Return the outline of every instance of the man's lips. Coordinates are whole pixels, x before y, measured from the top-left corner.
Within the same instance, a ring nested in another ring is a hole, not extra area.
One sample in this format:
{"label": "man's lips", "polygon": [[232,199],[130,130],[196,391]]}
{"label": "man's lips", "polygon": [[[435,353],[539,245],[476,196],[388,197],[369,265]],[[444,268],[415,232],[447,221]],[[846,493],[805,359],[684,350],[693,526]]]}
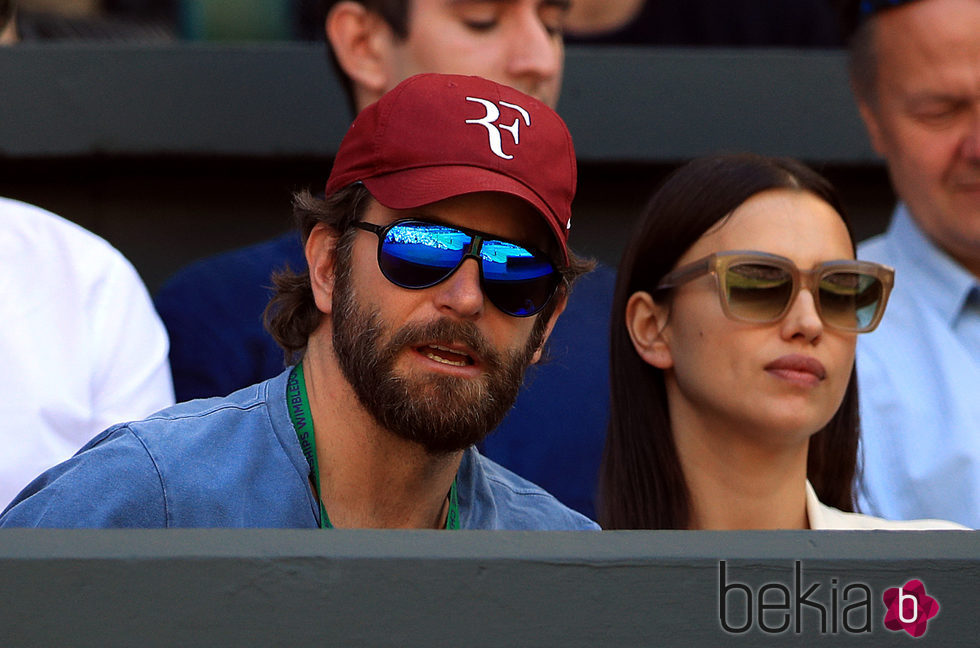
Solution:
{"label": "man's lips", "polygon": [[826,378],[826,370],[822,363],[812,357],[799,354],[791,354],[776,359],[765,366],[765,370],[781,378],[795,382],[800,382],[806,384],[816,384]]}
{"label": "man's lips", "polygon": [[958,191],[965,192],[975,192],[980,191],[980,176],[972,174],[964,174],[959,176],[953,177],[950,181],[953,188]]}
{"label": "man's lips", "polygon": [[959,196],[968,198],[974,202],[980,194],[980,184],[975,184],[973,185],[961,185],[956,188],[956,192]]}
{"label": "man's lips", "polygon": [[456,367],[464,367],[476,365],[479,359],[473,351],[462,345],[451,345],[435,343],[419,345],[413,347],[417,352],[435,362]]}

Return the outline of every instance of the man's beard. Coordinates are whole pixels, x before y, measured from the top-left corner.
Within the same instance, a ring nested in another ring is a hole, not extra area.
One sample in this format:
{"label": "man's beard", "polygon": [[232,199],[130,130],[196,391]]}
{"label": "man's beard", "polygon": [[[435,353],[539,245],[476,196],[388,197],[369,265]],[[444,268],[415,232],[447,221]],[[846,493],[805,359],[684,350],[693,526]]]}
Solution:
{"label": "man's beard", "polygon": [[[492,347],[473,322],[444,318],[425,324],[409,324],[390,334],[388,341],[383,340],[386,330],[378,309],[364,310],[358,304],[350,283],[349,272],[341,271],[336,275],[333,302],[333,346],[341,369],[362,405],[380,425],[400,437],[417,443],[433,454],[462,450],[484,439],[501,421],[516,399],[526,369],[543,338],[544,322],[536,322],[527,344],[518,351],[501,353]],[[403,350],[434,342],[442,344],[462,343],[479,356],[484,372],[483,376],[471,379],[444,375],[407,376],[396,373],[394,364]]]}

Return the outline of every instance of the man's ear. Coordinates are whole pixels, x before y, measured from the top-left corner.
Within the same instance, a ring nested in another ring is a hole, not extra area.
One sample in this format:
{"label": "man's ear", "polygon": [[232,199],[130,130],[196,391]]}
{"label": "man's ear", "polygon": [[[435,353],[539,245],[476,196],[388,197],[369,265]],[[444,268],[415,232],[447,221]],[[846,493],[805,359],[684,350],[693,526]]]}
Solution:
{"label": "man's ear", "polygon": [[325,34],[340,66],[351,79],[357,104],[362,106],[380,96],[394,84],[391,78],[391,50],[396,38],[390,27],[380,15],[369,10],[359,2],[345,0],[335,4],[327,14],[325,22]]}
{"label": "man's ear", "polygon": [[313,227],[305,246],[305,254],[309,270],[312,290],[317,309],[328,315],[332,312],[333,294],[335,279],[336,248],[339,236],[331,229],[322,223],[318,223]]}
{"label": "man's ear", "polygon": [[531,364],[535,364],[541,359],[547,339],[549,338],[559,316],[565,309],[567,305],[567,293],[562,290],[560,296],[556,295],[558,302],[545,327],[544,334],[542,338],[541,343],[534,353],[531,360]]}
{"label": "man's ear", "polygon": [[875,111],[872,105],[865,99],[857,98],[857,104],[860,115],[864,123],[871,143],[874,150],[880,155],[884,156],[882,130]]}
{"label": "man's ear", "polygon": [[672,367],[673,363],[669,345],[669,337],[666,332],[667,322],[669,313],[665,304],[656,302],[650,294],[644,291],[639,291],[632,294],[628,300],[625,312],[625,323],[637,354],[647,363],[662,370]]}

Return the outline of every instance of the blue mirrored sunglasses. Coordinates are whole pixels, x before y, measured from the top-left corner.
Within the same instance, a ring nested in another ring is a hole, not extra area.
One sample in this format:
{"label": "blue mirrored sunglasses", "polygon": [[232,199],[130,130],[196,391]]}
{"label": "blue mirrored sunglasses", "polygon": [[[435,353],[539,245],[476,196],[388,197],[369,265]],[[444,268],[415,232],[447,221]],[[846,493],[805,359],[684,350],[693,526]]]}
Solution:
{"label": "blue mirrored sunglasses", "polygon": [[538,313],[552,297],[560,281],[559,273],[546,254],[532,248],[467,229],[413,219],[400,219],[386,226],[357,221],[353,226],[379,235],[378,262],[383,275],[394,284],[407,289],[422,289],[436,285],[451,276],[467,258],[471,257],[479,261],[482,291],[500,311],[515,317],[526,317]]}

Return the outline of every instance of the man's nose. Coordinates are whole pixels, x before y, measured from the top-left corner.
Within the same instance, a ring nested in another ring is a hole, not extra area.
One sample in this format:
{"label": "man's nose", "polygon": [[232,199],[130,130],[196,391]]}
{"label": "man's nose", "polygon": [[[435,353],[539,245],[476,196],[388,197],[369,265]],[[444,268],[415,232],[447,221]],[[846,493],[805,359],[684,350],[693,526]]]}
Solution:
{"label": "man's nose", "polygon": [[553,79],[561,72],[563,48],[560,38],[552,33],[542,21],[535,8],[530,6],[521,9],[518,18],[515,20],[507,64],[508,74],[514,78],[525,79],[534,84]]}
{"label": "man's nose", "polygon": [[483,313],[485,300],[480,281],[480,269],[478,260],[472,257],[465,259],[457,269],[444,281],[431,288],[435,291],[434,298],[437,308],[447,314],[451,314],[463,319],[472,319]]}
{"label": "man's nose", "polygon": [[975,105],[970,117],[969,123],[966,131],[960,144],[960,153],[962,158],[975,164],[980,164],[980,100]]}

